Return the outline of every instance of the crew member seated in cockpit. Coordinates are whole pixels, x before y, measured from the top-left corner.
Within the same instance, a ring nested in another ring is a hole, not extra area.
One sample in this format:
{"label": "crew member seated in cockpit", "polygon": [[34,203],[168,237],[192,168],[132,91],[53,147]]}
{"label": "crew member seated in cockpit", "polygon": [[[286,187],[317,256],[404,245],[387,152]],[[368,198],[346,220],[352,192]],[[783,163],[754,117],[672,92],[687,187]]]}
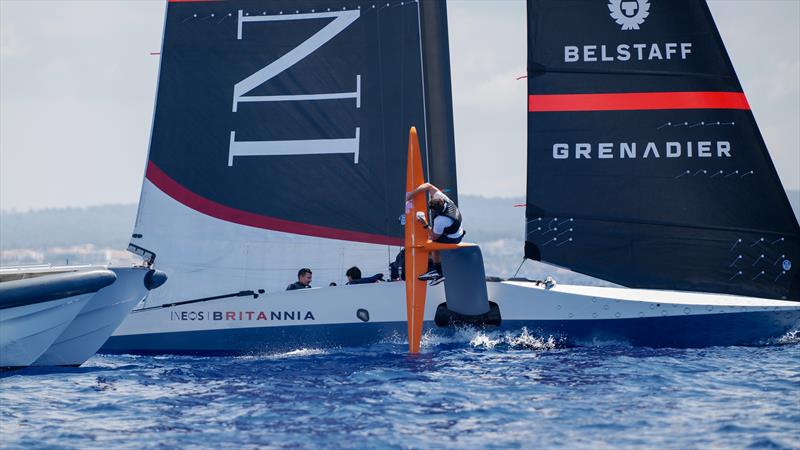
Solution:
{"label": "crew member seated in cockpit", "polygon": [[383,280],[383,274],[379,273],[367,278],[362,278],[361,272],[359,268],[354,266],[346,271],[347,285],[376,283]]}
{"label": "crew member seated in cockpit", "polygon": [[286,290],[295,290],[300,289],[311,288],[310,284],[312,280],[312,271],[307,268],[303,268],[299,270],[297,275],[298,279],[297,281],[287,286]]}
{"label": "crew member seated in cockpit", "polygon": [[[462,224],[461,214],[454,202],[435,186],[429,183],[423,183],[413,191],[406,194],[406,199],[410,200],[415,195],[421,192],[426,192],[430,194],[429,206],[433,224],[431,227],[422,212],[417,212],[417,220],[425,226],[432,241],[444,243],[460,243],[465,234]],[[431,280],[431,285],[435,285],[444,281],[441,265],[441,258],[438,250],[432,253],[434,269],[420,276],[419,280]]]}

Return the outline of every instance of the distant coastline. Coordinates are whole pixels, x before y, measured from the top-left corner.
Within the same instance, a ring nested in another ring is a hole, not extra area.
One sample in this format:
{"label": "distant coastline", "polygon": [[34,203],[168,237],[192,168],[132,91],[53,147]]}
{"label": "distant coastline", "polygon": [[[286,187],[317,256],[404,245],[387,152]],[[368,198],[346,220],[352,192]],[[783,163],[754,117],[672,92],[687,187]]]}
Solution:
{"label": "distant coastline", "polygon": [[[106,263],[127,264],[137,261],[136,257],[125,251],[133,228],[137,209],[137,204],[114,204],[77,208],[73,207],[36,210],[23,212],[0,211],[0,265],[53,264],[101,264]],[[505,277],[513,276],[522,259],[525,208],[518,206],[526,203],[523,197],[497,198],[461,195],[460,202],[471,241],[482,244],[487,274]],[[553,274],[559,282],[583,284],[607,284],[602,281],[536,262],[527,262],[518,275],[537,278]],[[800,190],[788,190],[787,195],[800,222]]]}

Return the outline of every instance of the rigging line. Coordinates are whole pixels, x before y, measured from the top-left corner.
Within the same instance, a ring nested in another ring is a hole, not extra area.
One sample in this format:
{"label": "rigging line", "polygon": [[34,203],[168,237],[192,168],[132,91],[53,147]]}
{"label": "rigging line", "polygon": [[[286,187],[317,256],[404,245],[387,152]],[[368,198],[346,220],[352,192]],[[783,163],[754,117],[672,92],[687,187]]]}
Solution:
{"label": "rigging line", "polygon": [[166,308],[215,300],[227,298],[253,296],[253,298],[258,298],[259,294],[262,294],[266,291],[263,289],[258,289],[257,291],[247,290],[234,293],[202,298],[183,301],[161,304],[161,305],[137,309],[130,311],[133,313],[141,312],[158,309]]}
{"label": "rigging line", "polygon": [[423,48],[423,30],[421,24],[421,4],[418,0],[416,3],[417,7],[418,30],[419,40],[419,47],[422,89],[423,111],[423,116],[425,139],[425,148],[426,166],[424,169],[426,173],[426,179],[428,182],[432,181],[430,178],[430,166],[429,149],[430,145],[428,129],[427,112],[427,98],[426,93],[425,70]]}
{"label": "rigging line", "polygon": [[517,276],[522,267],[525,262],[527,258],[523,257],[523,258],[512,278],[517,278]]}

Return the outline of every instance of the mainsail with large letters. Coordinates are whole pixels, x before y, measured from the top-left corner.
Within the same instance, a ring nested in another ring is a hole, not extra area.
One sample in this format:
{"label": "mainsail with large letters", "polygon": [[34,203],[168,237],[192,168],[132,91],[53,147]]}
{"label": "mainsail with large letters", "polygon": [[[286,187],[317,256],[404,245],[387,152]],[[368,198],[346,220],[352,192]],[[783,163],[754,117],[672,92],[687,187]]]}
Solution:
{"label": "mainsail with large letters", "polygon": [[707,5],[704,0],[528,0],[528,174],[525,255],[629,287],[710,292],[779,299],[800,300],[800,229]]}
{"label": "mainsail with large letters", "polygon": [[[149,305],[254,289],[281,290],[294,281],[299,267],[312,268],[316,287],[343,282],[345,269],[356,264],[366,273],[385,272],[403,241],[403,228],[397,219],[404,211],[404,186],[408,129],[414,125],[421,132],[428,175],[456,195],[449,71],[444,2],[389,1],[371,2],[346,0],[224,1],[169,1],[167,7],[158,89],[149,154],[134,233],[129,249],[157,262],[170,276],[170,284],[147,300]],[[429,145],[437,148],[436,156],[428,152]],[[427,30],[424,48],[421,29]]]}

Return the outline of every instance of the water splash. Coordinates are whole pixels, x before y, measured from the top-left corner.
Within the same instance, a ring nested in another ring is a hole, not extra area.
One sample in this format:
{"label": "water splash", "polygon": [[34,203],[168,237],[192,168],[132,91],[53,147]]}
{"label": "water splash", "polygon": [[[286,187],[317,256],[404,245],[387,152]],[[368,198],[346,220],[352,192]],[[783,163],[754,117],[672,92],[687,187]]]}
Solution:
{"label": "water splash", "polygon": [[800,328],[796,328],[791,330],[776,340],[775,343],[779,345],[783,345],[800,344]]}
{"label": "water splash", "polygon": [[[514,331],[485,329],[470,327],[457,327],[449,329],[428,329],[422,336],[421,348],[429,351],[444,346],[466,346],[488,350],[524,349],[533,350],[548,350],[565,346],[566,339],[550,335],[546,336],[541,336],[529,331],[526,326]],[[407,344],[405,337],[395,336],[394,344]]]}
{"label": "water splash", "polygon": [[478,330],[473,330],[473,336],[468,343],[473,347],[493,350],[496,348],[539,350],[551,350],[559,347],[563,347],[565,343],[565,339],[556,337],[551,335],[547,336],[539,336],[531,332],[524,326],[519,332],[503,331],[505,332],[495,331],[489,332]]}
{"label": "water splash", "polygon": [[300,358],[312,356],[325,355],[329,354],[336,350],[335,348],[317,349],[319,348],[301,348],[286,352],[278,353],[269,353],[246,355],[235,357],[236,359],[243,360],[278,360],[290,358]]}

